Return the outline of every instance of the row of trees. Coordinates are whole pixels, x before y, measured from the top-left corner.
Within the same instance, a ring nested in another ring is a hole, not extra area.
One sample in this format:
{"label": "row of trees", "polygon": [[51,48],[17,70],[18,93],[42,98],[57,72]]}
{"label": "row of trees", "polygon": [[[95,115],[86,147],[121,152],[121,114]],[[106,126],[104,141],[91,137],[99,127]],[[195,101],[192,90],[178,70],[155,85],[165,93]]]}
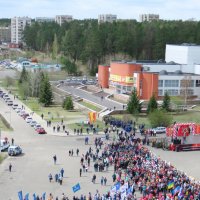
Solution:
{"label": "row of trees", "polygon": [[145,22],[141,23],[134,20],[119,21],[119,22],[98,24],[97,20],[89,20],[75,20],[69,23],[66,23],[61,26],[55,23],[35,23],[30,26],[27,26],[24,32],[24,40],[31,49],[48,53],[52,53],[52,58],[57,58],[57,54],[62,53],[65,58],[63,61],[68,66],[69,62],[73,64],[66,70],[74,74],[73,67],[77,67],[77,61],[82,61],[83,64],[87,64],[89,71],[94,74],[96,72],[98,63],[106,63],[108,57],[114,59],[124,59],[128,58],[133,59],[152,59],[150,60],[164,59],[165,49],[166,43],[178,44],[183,43],[193,43],[200,44],[200,22],[188,21],[163,21]]}
{"label": "row of trees", "polygon": [[53,99],[53,95],[51,85],[49,81],[48,75],[43,73],[42,71],[33,74],[33,73],[30,74],[24,67],[20,75],[20,77],[18,83],[21,95],[23,99],[27,99],[29,97],[36,97],[38,98],[40,103],[41,103],[45,106],[48,106],[52,104]]}
{"label": "row of trees", "polygon": [[[147,109],[147,113],[152,127],[161,126],[167,126],[171,124],[172,122],[172,117],[166,113],[170,111],[170,97],[166,92],[160,109],[158,108],[158,104],[154,95],[153,94],[148,103]],[[134,89],[130,97],[129,101],[127,105],[127,111],[131,114],[135,116],[136,118],[138,117],[140,112],[141,112],[142,104],[139,99],[136,89]]]}

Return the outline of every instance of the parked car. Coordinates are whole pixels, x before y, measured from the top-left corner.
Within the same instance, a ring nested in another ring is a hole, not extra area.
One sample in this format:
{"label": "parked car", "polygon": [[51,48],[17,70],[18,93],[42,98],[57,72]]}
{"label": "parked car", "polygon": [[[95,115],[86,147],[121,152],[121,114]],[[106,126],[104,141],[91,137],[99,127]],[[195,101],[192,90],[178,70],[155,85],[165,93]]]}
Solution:
{"label": "parked car", "polygon": [[10,100],[6,102],[8,106],[12,106],[13,105],[13,101],[11,100]]}
{"label": "parked car", "polygon": [[13,104],[12,107],[14,110],[18,108],[18,104]]}
{"label": "parked car", "polygon": [[25,119],[27,123],[30,123],[33,119],[30,117],[26,117],[26,119]]}
{"label": "parked car", "polygon": [[36,124],[34,127],[35,130],[42,127],[41,126],[40,124]]}
{"label": "parked car", "polygon": [[16,112],[19,113],[23,110],[22,109],[18,107],[18,108],[15,109]]}
{"label": "parked car", "polygon": [[152,131],[157,134],[164,133],[166,133],[166,127],[155,127],[157,128],[153,128]]}
{"label": "parked car", "polygon": [[33,120],[30,122],[30,126],[33,127],[37,124],[37,122]]}
{"label": "parked car", "polygon": [[24,119],[25,119],[30,116],[29,115],[28,113],[24,113],[21,117]]}
{"label": "parked car", "polygon": [[0,142],[0,152],[5,150],[9,148],[10,144],[9,144],[8,140],[4,139],[1,139]]}
{"label": "parked car", "polygon": [[3,96],[4,101],[6,98],[9,98],[9,95],[5,93]]}
{"label": "parked car", "polygon": [[37,128],[36,131],[38,134],[46,134],[46,132],[44,128],[40,127],[41,128]]}
{"label": "parked car", "polygon": [[8,149],[8,155],[11,156],[16,156],[21,154],[22,153],[22,149],[17,145],[12,145],[14,146],[10,146]]}
{"label": "parked car", "polygon": [[18,114],[21,116],[22,116],[27,113],[26,112],[25,110],[21,110]]}
{"label": "parked car", "polygon": [[6,97],[5,99],[4,97],[4,101],[7,103],[9,101],[11,101],[10,97]]}

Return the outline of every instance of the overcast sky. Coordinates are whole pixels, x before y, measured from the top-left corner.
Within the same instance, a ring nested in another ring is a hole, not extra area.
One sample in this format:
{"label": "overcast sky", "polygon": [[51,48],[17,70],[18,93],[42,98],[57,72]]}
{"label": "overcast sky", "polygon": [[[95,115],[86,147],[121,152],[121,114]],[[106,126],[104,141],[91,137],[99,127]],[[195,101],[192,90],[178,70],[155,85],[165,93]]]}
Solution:
{"label": "overcast sky", "polygon": [[32,18],[39,17],[55,17],[55,15],[72,15],[74,19],[97,18],[99,14],[116,14],[118,19],[139,19],[139,14],[144,13],[150,13],[159,14],[161,19],[171,20],[174,19],[176,20],[179,19],[185,20],[193,18],[196,20],[200,20],[200,0],[0,0],[0,18],[11,18],[15,16],[28,16]]}

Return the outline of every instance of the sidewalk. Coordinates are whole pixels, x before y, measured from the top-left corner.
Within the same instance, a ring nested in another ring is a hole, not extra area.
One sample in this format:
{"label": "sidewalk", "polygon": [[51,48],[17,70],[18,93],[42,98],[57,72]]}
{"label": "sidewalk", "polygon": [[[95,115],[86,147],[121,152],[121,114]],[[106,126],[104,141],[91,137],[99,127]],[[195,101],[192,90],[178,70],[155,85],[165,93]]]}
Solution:
{"label": "sidewalk", "polygon": [[[34,120],[43,127],[46,131],[48,135],[59,136],[63,136],[67,137],[74,136],[93,136],[93,133],[90,134],[84,133],[81,135],[80,134],[78,135],[73,133],[73,130],[70,129],[66,126],[69,124],[73,123],[80,122],[80,118],[76,120],[72,120],[65,122],[64,121],[65,126],[65,130],[70,133],[69,134],[68,136],[67,133],[66,133],[62,131],[58,132],[57,131],[53,132],[53,126],[57,127],[55,126],[58,124],[59,124],[61,128],[60,130],[62,130],[62,126],[61,123],[55,122],[57,123],[52,123],[52,125],[48,127],[47,126],[47,121],[40,116],[36,113],[33,111],[21,101],[20,100],[16,98],[14,100],[14,96],[13,94],[9,94],[14,103],[18,104],[19,107],[21,107],[23,106],[25,111],[30,115],[33,119]],[[104,132],[99,132],[99,133],[95,135],[104,135]],[[2,90],[6,91],[8,94],[8,91],[4,89]],[[33,115],[29,114],[31,113],[35,113]]]}

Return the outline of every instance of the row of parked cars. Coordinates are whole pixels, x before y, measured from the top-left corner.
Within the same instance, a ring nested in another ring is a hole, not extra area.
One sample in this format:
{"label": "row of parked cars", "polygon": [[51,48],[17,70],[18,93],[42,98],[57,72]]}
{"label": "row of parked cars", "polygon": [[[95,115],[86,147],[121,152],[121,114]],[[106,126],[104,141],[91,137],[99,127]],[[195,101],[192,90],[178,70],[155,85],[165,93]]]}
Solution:
{"label": "row of parked cars", "polygon": [[[2,90],[0,90],[0,97],[5,101],[8,106],[12,107],[14,111],[25,120],[29,125],[35,129],[36,133],[41,134],[46,134],[46,132],[44,128],[38,123],[34,120],[32,118],[30,114],[28,113],[21,107],[16,103],[11,100],[10,95]],[[14,145],[10,146],[10,144],[2,140],[0,142],[0,150],[3,150],[1,151],[8,149],[8,155],[12,156],[21,154],[22,153],[22,149],[17,145]]]}

